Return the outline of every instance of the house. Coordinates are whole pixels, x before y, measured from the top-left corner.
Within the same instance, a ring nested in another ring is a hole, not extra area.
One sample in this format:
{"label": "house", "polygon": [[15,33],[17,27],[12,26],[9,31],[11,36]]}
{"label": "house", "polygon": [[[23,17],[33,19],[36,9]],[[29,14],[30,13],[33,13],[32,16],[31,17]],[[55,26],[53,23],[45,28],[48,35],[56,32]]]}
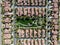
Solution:
{"label": "house", "polygon": [[54,40],[54,45],[58,45],[58,41]]}
{"label": "house", "polygon": [[54,11],[58,12],[58,8],[53,8],[53,12]]}
{"label": "house", "polygon": [[46,0],[43,0],[42,2],[42,6],[45,6],[46,4]]}
{"label": "house", "polygon": [[27,42],[26,44],[27,40],[25,39],[23,43],[23,45],[27,45]]}
{"label": "house", "polygon": [[11,11],[10,5],[11,7],[10,1],[5,1],[4,3],[5,7],[4,5],[4,10],[5,12],[10,11]]}
{"label": "house", "polygon": [[25,37],[25,33],[24,30],[21,30],[21,37]]}
{"label": "house", "polygon": [[21,8],[17,8],[16,13],[18,16],[22,16],[23,14],[23,8],[19,7]]}
{"label": "house", "polygon": [[20,41],[22,45],[24,45],[24,39],[21,39]]}
{"label": "house", "polygon": [[58,24],[58,19],[54,19],[52,20],[53,24]]}
{"label": "house", "polygon": [[27,5],[28,1],[26,0],[24,0],[24,5]]}
{"label": "house", "polygon": [[60,27],[58,25],[54,25],[54,28],[57,29]]}
{"label": "house", "polygon": [[30,29],[30,37],[33,37],[33,31],[34,30]]}
{"label": "house", "polygon": [[36,45],[38,45],[38,40],[36,39],[34,40],[35,44]]}
{"label": "house", "polygon": [[4,0],[3,5],[4,7],[11,6],[10,3],[10,1]]}
{"label": "house", "polygon": [[21,29],[18,30],[19,37],[23,37],[24,38],[25,37],[25,33],[23,29],[19,30]]}
{"label": "house", "polygon": [[41,39],[38,39],[38,45],[41,45]]}
{"label": "house", "polygon": [[4,15],[7,16],[12,16],[14,14],[11,12],[5,12]]}
{"label": "house", "polygon": [[23,8],[18,9],[20,10],[20,14],[22,17],[23,13]]}
{"label": "house", "polygon": [[17,29],[19,30],[17,32],[19,36],[21,39],[21,32],[22,34],[21,29]]}
{"label": "house", "polygon": [[8,23],[5,23],[4,28],[10,28],[10,25],[12,24]]}
{"label": "house", "polygon": [[42,4],[42,0],[37,1],[39,2],[39,6],[43,5]]}
{"label": "house", "polygon": [[51,0],[55,3],[57,3],[59,1],[57,0]]}
{"label": "house", "polygon": [[17,0],[18,5],[20,2],[21,4],[23,0]]}
{"label": "house", "polygon": [[4,37],[6,39],[11,38],[11,34],[4,34],[3,38]]}
{"label": "house", "polygon": [[5,38],[4,43],[10,45],[11,43],[11,39],[6,39]]}
{"label": "house", "polygon": [[30,0],[26,0],[28,1],[28,6],[31,5]]}
{"label": "house", "polygon": [[4,11],[6,12],[10,12],[11,10],[11,8],[9,7],[4,7]]}
{"label": "house", "polygon": [[38,29],[38,36],[40,39],[41,35],[41,31],[42,30]]}
{"label": "house", "polygon": [[34,37],[37,37],[38,33],[37,35],[37,30],[34,30]]}
{"label": "house", "polygon": [[34,16],[35,14],[34,8],[31,8],[31,16]]}
{"label": "house", "polygon": [[16,13],[19,17],[20,15],[20,8],[17,8],[16,11]]}
{"label": "house", "polygon": [[38,10],[39,12],[39,9],[37,8],[35,8],[35,13],[37,17],[39,14]]}
{"label": "house", "polygon": [[9,23],[11,22],[11,19],[7,17],[4,19],[4,22]]}
{"label": "house", "polygon": [[26,38],[28,38],[30,34],[28,29],[26,29]]}
{"label": "house", "polygon": [[31,45],[34,45],[34,39],[31,39]]}
{"label": "house", "polygon": [[41,8],[39,8],[39,15],[41,15],[42,11],[41,12]]}
{"label": "house", "polygon": [[37,0],[40,2],[42,2],[42,0]]}
{"label": "house", "polygon": [[58,33],[58,31],[56,30],[52,30],[52,33],[55,35],[59,34]]}
{"label": "house", "polygon": [[24,15],[27,15],[28,9],[26,8],[24,8]]}
{"label": "house", "polygon": [[38,0],[35,0],[35,5],[38,5]]}
{"label": "house", "polygon": [[42,8],[41,11],[42,11],[41,15],[44,16],[46,12],[45,13],[45,8]]}
{"label": "house", "polygon": [[52,37],[52,39],[57,41],[57,35],[52,35],[51,39]]}
{"label": "house", "polygon": [[57,3],[53,3],[53,7],[58,8],[58,4]]}
{"label": "house", "polygon": [[12,31],[9,29],[4,29],[4,33],[10,33]]}
{"label": "house", "polygon": [[45,39],[41,39],[41,41],[42,45],[45,45]]}
{"label": "house", "polygon": [[23,0],[18,0],[17,3],[17,5],[23,5]]}
{"label": "house", "polygon": [[27,39],[27,45],[31,45],[31,42],[30,44],[31,40],[29,39]]}
{"label": "house", "polygon": [[31,16],[31,8],[29,6],[28,11],[28,16]]}
{"label": "house", "polygon": [[31,4],[32,6],[35,5],[34,2],[36,0],[31,0]]}
{"label": "house", "polygon": [[44,38],[46,34],[46,32],[43,28],[42,30],[42,37]]}
{"label": "house", "polygon": [[54,18],[57,18],[58,20],[58,14],[54,14]]}

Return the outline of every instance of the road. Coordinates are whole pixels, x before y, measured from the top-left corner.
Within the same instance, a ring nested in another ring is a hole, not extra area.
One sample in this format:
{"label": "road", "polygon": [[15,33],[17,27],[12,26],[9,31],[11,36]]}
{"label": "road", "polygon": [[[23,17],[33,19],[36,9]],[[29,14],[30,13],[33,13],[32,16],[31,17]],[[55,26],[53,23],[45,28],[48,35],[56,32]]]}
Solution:
{"label": "road", "polygon": [[[2,37],[2,33],[1,30],[2,26],[1,19],[2,21],[1,17],[2,19],[1,10],[1,4],[0,7],[0,45],[2,45],[2,39],[1,35]],[[0,4],[2,1],[3,0],[0,0]]]}
{"label": "road", "polygon": [[[2,18],[1,20],[2,16],[1,13],[0,14],[0,45],[2,45],[2,41],[1,40],[2,40],[1,35],[2,37],[1,33],[2,34],[1,30],[2,24],[1,22]],[[0,12],[1,12],[1,6],[0,8]]]}
{"label": "road", "polygon": [[1,29],[2,24],[1,21],[1,17],[2,17],[0,13],[0,45],[2,45],[2,36],[1,38],[2,34]]}

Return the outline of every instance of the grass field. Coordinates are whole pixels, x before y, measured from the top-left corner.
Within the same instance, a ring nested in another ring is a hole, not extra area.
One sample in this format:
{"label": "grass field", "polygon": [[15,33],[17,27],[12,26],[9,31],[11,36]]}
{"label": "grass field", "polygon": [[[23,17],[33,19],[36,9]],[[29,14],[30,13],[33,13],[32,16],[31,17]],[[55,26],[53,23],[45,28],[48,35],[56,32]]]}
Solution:
{"label": "grass field", "polygon": [[40,26],[44,27],[45,26],[45,22],[46,22],[45,18],[41,17],[23,17],[25,16],[18,17],[17,15],[16,20],[16,22],[15,23],[18,28],[19,26],[22,27],[36,27]]}

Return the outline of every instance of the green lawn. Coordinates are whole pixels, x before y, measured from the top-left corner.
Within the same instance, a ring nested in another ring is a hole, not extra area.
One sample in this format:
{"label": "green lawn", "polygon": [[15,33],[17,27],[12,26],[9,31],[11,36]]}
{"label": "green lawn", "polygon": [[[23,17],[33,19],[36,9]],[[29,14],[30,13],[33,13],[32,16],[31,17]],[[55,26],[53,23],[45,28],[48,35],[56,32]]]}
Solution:
{"label": "green lawn", "polygon": [[19,26],[22,27],[35,27],[43,25],[45,25],[45,20],[44,22],[45,18],[40,17],[42,18],[38,17],[18,17],[17,15],[16,19],[16,23],[15,23],[18,28]]}

